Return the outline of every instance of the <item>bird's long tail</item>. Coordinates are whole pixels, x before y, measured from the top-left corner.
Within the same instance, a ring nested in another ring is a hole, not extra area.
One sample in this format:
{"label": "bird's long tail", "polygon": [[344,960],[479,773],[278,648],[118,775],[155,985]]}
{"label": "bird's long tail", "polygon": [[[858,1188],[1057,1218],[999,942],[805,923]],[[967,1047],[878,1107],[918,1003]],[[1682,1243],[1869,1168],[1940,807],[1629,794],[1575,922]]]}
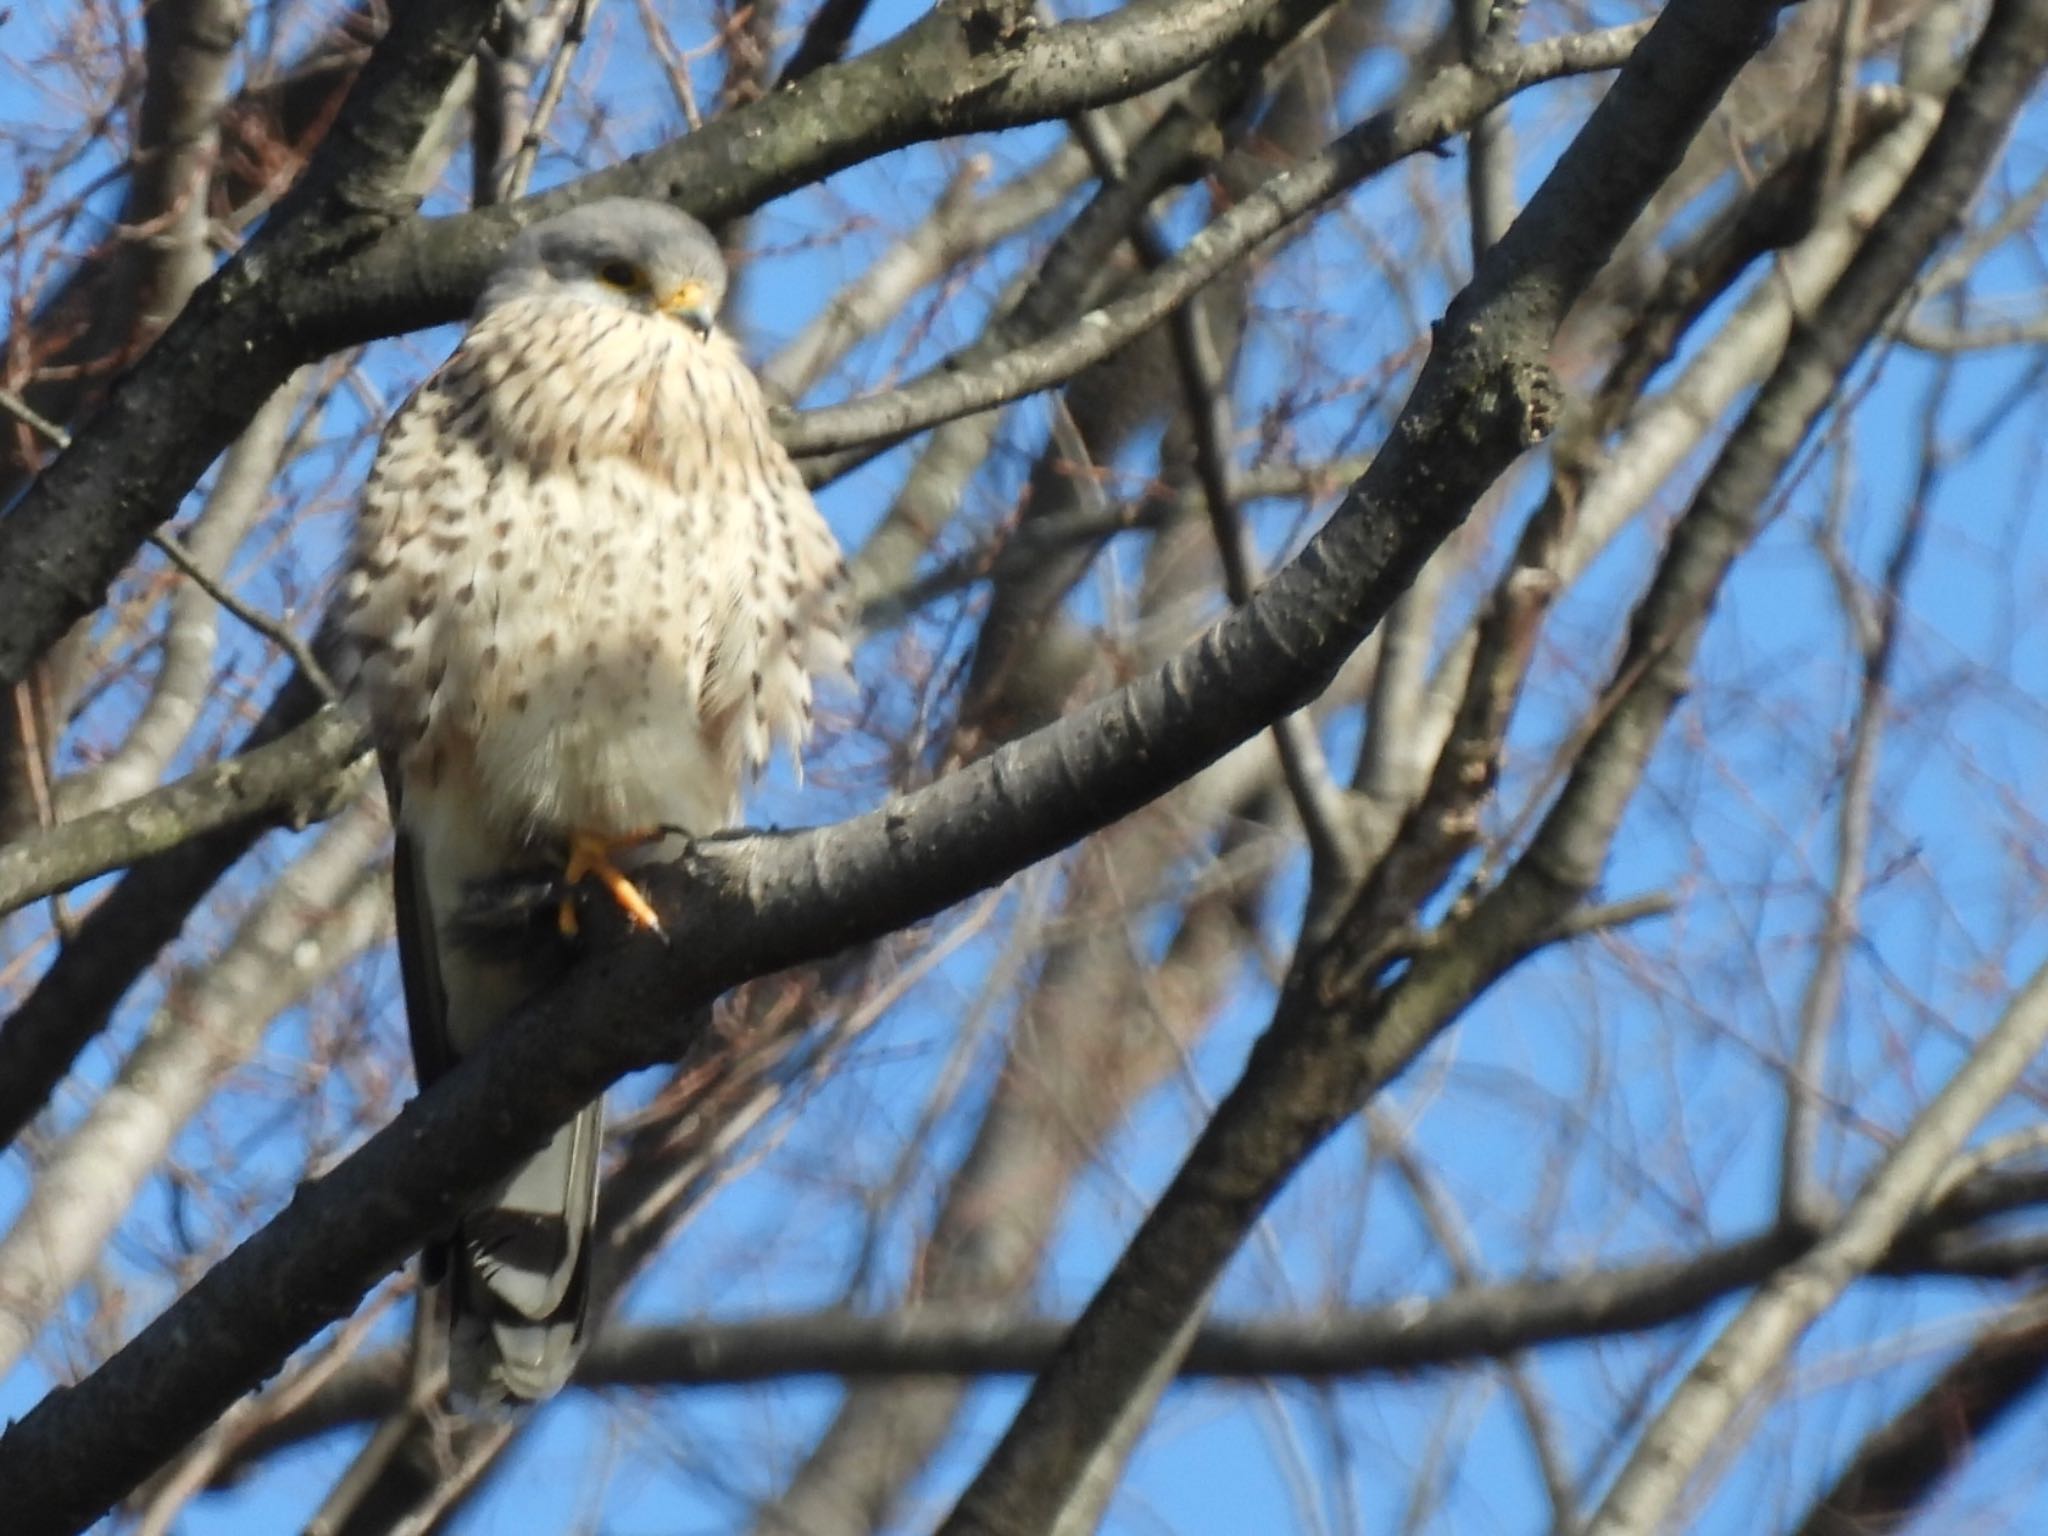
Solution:
{"label": "bird's long tail", "polygon": [[450,1386],[458,1398],[488,1404],[509,1398],[530,1401],[549,1397],[565,1383],[580,1351],[586,1309],[603,1107],[592,1103],[460,1220],[447,1247]]}
{"label": "bird's long tail", "polygon": [[[451,1393],[464,1406],[487,1408],[547,1398],[564,1384],[580,1351],[586,1312],[602,1123],[602,1101],[589,1105],[462,1215],[452,1230],[423,1254],[419,1369],[433,1373],[443,1340]],[[562,966],[564,957],[545,946],[482,948],[454,940],[449,925],[480,879],[518,867],[529,852],[506,842],[475,813],[476,799],[445,786],[400,788],[392,775],[388,781],[399,826],[394,859],[399,948],[416,1067],[423,1088],[474,1049]]]}

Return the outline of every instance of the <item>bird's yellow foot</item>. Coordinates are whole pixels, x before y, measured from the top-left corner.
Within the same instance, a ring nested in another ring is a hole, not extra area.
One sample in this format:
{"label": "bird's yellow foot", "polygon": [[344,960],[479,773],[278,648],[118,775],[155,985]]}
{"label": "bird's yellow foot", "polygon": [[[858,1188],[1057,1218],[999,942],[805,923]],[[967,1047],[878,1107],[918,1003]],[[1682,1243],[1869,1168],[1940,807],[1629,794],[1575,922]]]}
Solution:
{"label": "bird's yellow foot", "polygon": [[[664,833],[659,830],[614,838],[592,833],[574,833],[569,839],[569,857],[564,878],[566,885],[572,888],[588,876],[598,879],[626,915],[632,927],[649,929],[661,936],[663,930],[657,913],[634,883],[610,861],[613,851],[638,846],[661,837]],[[559,910],[559,928],[565,936],[574,937],[579,929],[573,895],[564,897]]]}

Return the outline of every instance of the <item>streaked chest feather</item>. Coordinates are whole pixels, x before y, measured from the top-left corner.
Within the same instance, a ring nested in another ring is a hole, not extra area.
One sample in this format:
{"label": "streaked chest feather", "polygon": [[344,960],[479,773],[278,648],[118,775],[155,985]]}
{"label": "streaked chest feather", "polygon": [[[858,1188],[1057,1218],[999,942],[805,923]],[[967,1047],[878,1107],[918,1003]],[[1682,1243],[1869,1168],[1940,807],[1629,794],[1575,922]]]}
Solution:
{"label": "streaked chest feather", "polygon": [[843,668],[837,547],[787,458],[769,437],[759,389],[722,336],[703,341],[667,321],[579,304],[531,300],[494,309],[388,429],[366,491],[346,594],[346,626],[362,657],[361,684],[383,747],[422,788],[459,779],[491,818],[527,837],[577,829],[625,832],[668,820],[702,830],[731,820],[740,788],[779,738],[795,744],[808,732],[812,676]]}

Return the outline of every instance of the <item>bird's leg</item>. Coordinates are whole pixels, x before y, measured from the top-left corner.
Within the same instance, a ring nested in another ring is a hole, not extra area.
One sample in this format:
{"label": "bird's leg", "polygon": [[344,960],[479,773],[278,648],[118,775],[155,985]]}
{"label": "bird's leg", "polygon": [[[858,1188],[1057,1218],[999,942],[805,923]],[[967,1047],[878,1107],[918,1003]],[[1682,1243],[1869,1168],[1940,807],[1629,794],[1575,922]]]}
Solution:
{"label": "bird's leg", "polygon": [[[610,861],[615,850],[639,846],[664,836],[661,829],[618,837],[586,832],[572,833],[569,838],[569,856],[565,873],[565,884],[572,888],[587,877],[594,877],[604,886],[635,928],[646,928],[659,935],[663,932],[657,913],[634,883]],[[578,926],[572,894],[563,898],[559,913],[559,927],[564,936],[575,936]]]}

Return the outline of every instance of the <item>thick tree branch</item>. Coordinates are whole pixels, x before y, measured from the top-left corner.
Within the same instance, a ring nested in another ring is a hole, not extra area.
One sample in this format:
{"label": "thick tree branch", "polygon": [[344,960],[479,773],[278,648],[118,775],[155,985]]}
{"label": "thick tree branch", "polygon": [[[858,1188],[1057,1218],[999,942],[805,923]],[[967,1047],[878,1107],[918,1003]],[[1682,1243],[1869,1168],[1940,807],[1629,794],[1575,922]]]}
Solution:
{"label": "thick tree branch", "polygon": [[333,813],[361,783],[345,771],[365,758],[367,744],[361,723],[339,707],[328,707],[274,741],[200,769],[176,781],[120,804],[64,822],[47,832],[0,847],[0,915],[109,871],[123,868],[225,827],[241,827],[252,832],[276,825],[303,826]]}

